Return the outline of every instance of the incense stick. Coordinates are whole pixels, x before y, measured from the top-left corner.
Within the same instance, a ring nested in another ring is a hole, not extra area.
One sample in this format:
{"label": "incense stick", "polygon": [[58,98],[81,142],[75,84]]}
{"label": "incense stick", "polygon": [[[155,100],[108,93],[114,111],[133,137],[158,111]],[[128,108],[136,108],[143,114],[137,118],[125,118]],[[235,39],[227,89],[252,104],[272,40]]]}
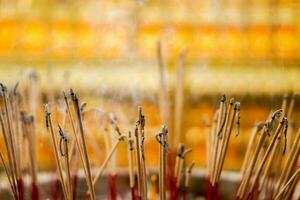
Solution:
{"label": "incense stick", "polygon": [[65,199],[69,199],[68,193],[67,192],[67,188],[64,180],[62,164],[60,159],[59,156],[59,152],[57,144],[57,141],[54,133],[54,129],[52,124],[51,113],[47,104],[45,106],[46,123],[46,127],[49,132],[50,132],[51,136],[53,149],[56,163],[60,178],[60,180],[62,187]]}
{"label": "incense stick", "polygon": [[157,43],[157,57],[159,69],[159,107],[162,124],[164,124],[169,127],[170,123],[170,98],[168,93],[167,84],[167,79],[165,66],[163,60],[161,43],[159,40]]}
{"label": "incense stick", "polygon": [[93,180],[93,186],[95,186],[96,182],[99,180],[103,173],[108,163],[112,157],[120,142],[125,140],[126,136],[122,135],[121,135],[115,143],[112,148],[110,152],[106,158],[98,172],[96,174]]}
{"label": "incense stick", "polygon": [[83,158],[84,164],[86,168],[86,177],[89,190],[91,197],[92,200],[96,200],[95,191],[93,184],[91,172],[90,163],[87,150],[84,134],[84,131],[81,117],[82,117],[80,112],[79,101],[76,94],[75,94],[71,89],[70,94],[72,98],[73,106],[75,110],[77,116],[77,120],[79,125],[79,129],[80,137],[82,145],[77,147],[79,148],[78,149],[82,147]]}
{"label": "incense stick", "polygon": [[168,131],[166,127],[164,126],[161,131],[161,132],[156,135],[156,139],[159,144],[159,195],[161,200],[165,200],[166,198],[166,153],[168,148],[167,135]]}
{"label": "incense stick", "polygon": [[290,186],[293,181],[298,182],[295,180],[298,180],[300,176],[299,177],[300,172],[300,168],[297,169],[297,170],[292,176],[289,180],[282,188],[279,192],[274,199],[276,200],[279,199],[286,189]]}
{"label": "incense stick", "polygon": [[182,126],[182,115],[184,96],[184,67],[185,51],[182,51],[179,56],[178,61],[177,73],[176,80],[175,96],[174,121],[174,134],[173,143],[174,145],[179,143],[180,142],[180,138]]}

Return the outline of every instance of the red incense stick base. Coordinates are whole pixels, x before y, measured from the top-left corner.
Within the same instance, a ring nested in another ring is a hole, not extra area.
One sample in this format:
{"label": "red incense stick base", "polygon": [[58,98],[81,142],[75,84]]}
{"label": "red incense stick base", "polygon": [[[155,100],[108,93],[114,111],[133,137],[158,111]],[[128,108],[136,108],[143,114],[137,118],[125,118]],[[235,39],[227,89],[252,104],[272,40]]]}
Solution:
{"label": "red incense stick base", "polygon": [[220,200],[221,198],[220,199],[219,187],[219,183],[215,183],[215,185],[212,185],[209,178],[208,177],[207,184],[208,182],[207,186],[207,190],[206,199],[209,200]]}
{"label": "red incense stick base", "polygon": [[17,186],[19,194],[19,198],[20,200],[24,200],[25,199],[24,196],[24,191],[25,193],[24,188],[24,184],[22,179],[21,178],[17,180]]}
{"label": "red incense stick base", "polygon": [[38,185],[37,187],[36,183],[32,183],[31,188],[32,186],[31,195],[31,200],[39,200],[39,196]]}
{"label": "red incense stick base", "polygon": [[108,179],[109,185],[109,195],[108,199],[111,200],[116,200],[117,193],[116,188],[116,175],[109,175]]}

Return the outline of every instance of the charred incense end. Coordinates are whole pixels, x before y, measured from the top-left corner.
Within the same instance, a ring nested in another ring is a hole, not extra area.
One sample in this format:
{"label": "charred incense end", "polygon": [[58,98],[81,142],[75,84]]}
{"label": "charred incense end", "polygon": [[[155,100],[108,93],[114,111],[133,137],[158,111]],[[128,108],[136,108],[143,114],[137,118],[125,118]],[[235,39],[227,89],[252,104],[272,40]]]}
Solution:
{"label": "charred incense end", "polygon": [[236,136],[238,136],[240,132],[240,104],[241,103],[237,102],[236,101],[234,109],[236,110]]}
{"label": "charred incense end", "polygon": [[116,132],[117,132],[120,137],[122,134],[116,122],[116,118],[111,112],[109,118],[110,123],[115,131]]}
{"label": "charred incense end", "polygon": [[58,125],[59,129],[60,140],[59,143],[60,150],[61,156],[65,156],[67,152],[65,151],[67,151],[66,144],[68,141],[67,135],[64,133],[60,125]]}
{"label": "charred incense end", "polygon": [[230,102],[231,107],[234,103],[234,98],[231,98],[229,104]]}
{"label": "charred incense end", "polygon": [[85,108],[87,105],[87,103],[86,102],[82,102],[80,106],[80,112],[83,113]]}
{"label": "charred incense end", "polygon": [[14,87],[12,94],[15,96],[17,95],[17,90],[19,83],[20,82],[17,82]]}
{"label": "charred incense end", "polygon": [[139,118],[138,116],[139,120],[138,118],[139,124],[140,125],[142,129],[144,129],[145,123],[145,116],[143,115],[142,108],[140,105],[138,108],[138,114]]}
{"label": "charred incense end", "polygon": [[284,130],[283,131],[284,135],[284,139],[283,154],[285,154],[286,153],[287,143],[288,142],[287,139],[288,123],[288,120],[286,119],[284,126]]}
{"label": "charred incense end", "polygon": [[70,94],[71,98],[74,102],[78,102],[78,98],[76,94],[74,93],[73,89],[70,89]]}
{"label": "charred incense end", "polygon": [[178,145],[177,156],[182,158],[184,153],[185,148],[183,144],[181,143]]}
{"label": "charred incense end", "polygon": [[221,102],[223,102],[223,104],[226,100],[226,95],[224,93],[221,98]]}
{"label": "charred incense end", "polygon": [[283,111],[282,109],[280,109],[276,110],[272,115],[271,120],[272,123],[275,119],[277,119],[282,115]]}
{"label": "charred incense end", "polygon": [[187,173],[191,174],[192,170],[195,165],[195,161],[193,161],[189,167],[187,169]]}
{"label": "charred incense end", "polygon": [[128,140],[129,146],[129,150],[132,151],[134,150],[134,141],[131,137],[131,133],[129,130],[128,135]]}
{"label": "charred incense end", "polygon": [[47,104],[44,105],[45,115],[45,122],[47,130],[49,127],[49,122],[50,114],[51,114],[49,110],[49,105]]}
{"label": "charred incense end", "polygon": [[0,86],[3,93],[7,92],[7,88],[4,84],[0,83]]}

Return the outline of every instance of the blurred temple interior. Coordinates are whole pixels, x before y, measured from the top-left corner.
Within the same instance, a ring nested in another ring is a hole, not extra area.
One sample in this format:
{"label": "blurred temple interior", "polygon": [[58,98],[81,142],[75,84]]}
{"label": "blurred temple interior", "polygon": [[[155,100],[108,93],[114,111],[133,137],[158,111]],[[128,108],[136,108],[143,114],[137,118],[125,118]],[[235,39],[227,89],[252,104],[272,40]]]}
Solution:
{"label": "blurred temple interior", "polygon": [[[31,105],[35,110],[36,119],[39,123],[37,127],[37,159],[39,170],[44,171],[55,168],[54,159],[48,159],[52,154],[50,136],[45,130],[43,106],[46,102],[61,102],[62,92],[73,88],[89,108],[98,107],[116,115],[122,130],[133,130],[137,114],[137,107],[142,105],[146,119],[146,150],[147,166],[156,166],[158,150],[154,136],[162,125],[159,107],[160,78],[157,55],[157,45],[159,40],[167,75],[167,90],[170,100],[170,117],[174,118],[176,93],[178,86],[177,68],[179,64],[181,52],[185,52],[184,66],[182,124],[180,128],[180,140],[193,150],[187,158],[188,163],[195,159],[196,167],[205,167],[206,157],[205,143],[207,131],[206,123],[213,121],[214,111],[218,108],[221,95],[226,94],[227,98],[233,97],[241,103],[241,134],[237,137],[232,137],[224,167],[229,170],[239,170],[251,132],[256,122],[265,120],[271,112],[281,107],[285,95],[289,101],[292,95],[300,91],[300,1],[296,0],[136,0],[84,0],[0,0],[0,81],[12,89],[18,81],[21,89],[30,86],[31,81],[35,81],[37,105]],[[85,117],[91,122],[86,127],[88,134],[95,134],[96,141],[88,140],[93,165],[99,164],[105,159],[103,129],[99,126],[97,115],[90,114]],[[299,127],[300,105],[297,97],[289,127],[295,132]],[[122,167],[127,166],[127,156],[122,156],[122,152],[128,147],[121,143],[117,151],[117,166]],[[169,123],[170,136],[177,122]],[[0,149],[4,149],[4,142],[1,135]]]}

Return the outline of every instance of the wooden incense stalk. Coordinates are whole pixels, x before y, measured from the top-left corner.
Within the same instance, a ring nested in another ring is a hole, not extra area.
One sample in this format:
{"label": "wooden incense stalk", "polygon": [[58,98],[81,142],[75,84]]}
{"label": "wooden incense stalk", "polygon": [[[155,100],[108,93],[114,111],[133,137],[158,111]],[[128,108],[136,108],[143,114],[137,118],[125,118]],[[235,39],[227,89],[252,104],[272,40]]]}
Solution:
{"label": "wooden incense stalk", "polygon": [[182,115],[184,99],[184,67],[185,51],[182,51],[179,56],[178,63],[176,80],[175,97],[174,119],[174,134],[173,143],[172,143],[174,146],[180,142],[180,138],[182,126]]}
{"label": "wooden incense stalk", "polygon": [[[293,122],[292,117],[293,110],[294,108],[295,102],[297,95],[297,93],[294,93],[291,98],[289,106],[287,112],[287,119],[291,122]],[[287,133],[287,151],[288,153],[291,149],[292,139],[293,125],[291,125],[288,132]],[[292,124],[294,123],[289,123]]]}
{"label": "wooden incense stalk", "polygon": [[[260,163],[260,164],[257,169],[253,179],[253,183],[250,187],[250,192],[252,191],[255,185],[256,184],[257,184],[258,179],[262,171],[263,167],[267,160],[274,146],[277,146],[274,144],[278,143],[279,139],[280,133],[282,129],[287,123],[287,118],[285,117],[283,117],[282,120],[278,126],[274,135],[264,155],[263,159]],[[248,184],[245,184],[244,190],[241,192],[241,196],[244,197],[244,195],[247,195]]]}
{"label": "wooden incense stalk", "polygon": [[86,179],[87,177],[87,182],[89,190],[91,197],[92,200],[94,200],[96,199],[95,190],[93,184],[92,176],[91,172],[90,163],[87,150],[85,139],[83,126],[81,117],[82,117],[80,112],[79,101],[76,94],[71,90],[70,94],[72,98],[73,105],[77,116],[77,120],[79,125],[79,131],[81,139],[83,154],[84,161],[86,168],[87,174]]}
{"label": "wooden incense stalk", "polygon": [[159,107],[162,124],[165,124],[168,128],[170,124],[170,99],[168,91],[166,71],[163,60],[161,45],[161,43],[159,40],[157,43],[157,57],[159,69]]}
{"label": "wooden incense stalk", "polygon": [[213,145],[215,141],[217,138],[216,134],[215,134],[217,131],[218,113],[219,111],[217,110],[214,115],[212,127],[210,132],[209,133],[209,138],[207,146],[208,146],[208,153],[207,164],[208,172],[209,176],[213,175],[212,174],[213,166],[212,161],[213,163],[213,151],[214,147]]}
{"label": "wooden incense stalk", "polygon": [[219,110],[218,115],[218,119],[217,126],[216,130],[218,130],[214,133],[215,135],[214,142],[213,146],[214,146],[213,150],[212,167],[211,181],[211,182],[214,187],[214,179],[216,170],[217,160],[217,156],[219,149],[219,137],[221,136],[223,128],[223,124],[224,125],[222,121],[223,121],[225,122],[226,118],[226,114],[224,117],[225,109],[226,111],[226,106],[225,104],[226,98],[224,94],[221,98]]}
{"label": "wooden incense stalk", "polygon": [[[228,124],[225,129],[224,138],[224,142],[221,148],[220,154],[219,161],[216,174],[215,182],[218,182],[220,178],[224,163],[225,159],[225,157],[228,147],[229,141],[231,134],[234,121],[234,119],[235,117],[237,122],[239,121],[238,118],[240,118],[235,116],[239,116],[240,108],[240,103],[238,102],[236,102],[234,106],[234,112],[233,110],[232,116]],[[232,114],[227,114],[230,116]]]}
{"label": "wooden incense stalk", "polygon": [[270,132],[273,128],[273,125],[278,118],[282,115],[282,110],[280,109],[278,110],[276,110],[272,115],[270,120],[267,120],[267,121],[264,126],[262,134],[256,147],[250,162],[248,168],[247,168],[237,192],[237,197],[241,199],[244,194],[242,194],[245,190],[249,182],[256,163],[259,155],[263,146],[265,142],[266,137],[268,136]]}
{"label": "wooden incense stalk", "polygon": [[264,122],[257,122],[251,134],[250,139],[248,143],[247,149],[244,157],[242,166],[241,171],[243,175],[245,172],[246,166],[248,166],[250,158],[250,153],[253,151],[255,143],[255,140],[258,134],[262,130],[264,126]]}
{"label": "wooden incense stalk", "polygon": [[159,195],[161,200],[165,200],[166,198],[166,154],[168,147],[167,139],[167,135],[168,131],[166,127],[163,127],[161,131],[161,132],[156,135],[156,139],[159,144]]}
{"label": "wooden incense stalk", "polygon": [[[83,148],[81,143],[80,140],[80,139],[77,133],[78,131],[75,125],[75,123],[73,115],[71,111],[71,110],[67,96],[63,93],[68,115],[69,119],[71,123],[72,128],[76,143],[78,151],[79,151],[80,156],[84,171],[86,176],[87,176],[87,171],[85,163],[83,157],[84,157],[82,148]],[[72,151],[72,148],[71,149]]]}
{"label": "wooden incense stalk", "polygon": [[181,142],[178,146],[177,150],[177,154],[175,162],[174,172],[174,176],[175,180],[177,180],[177,176],[179,172],[178,171],[179,167],[179,163],[182,156],[184,152],[185,148],[183,144]]}
{"label": "wooden incense stalk", "polygon": [[39,193],[37,185],[37,166],[36,155],[37,157],[36,148],[36,136],[34,124],[34,117],[32,114],[30,117],[29,115],[26,121],[28,122],[24,125],[27,127],[28,143],[29,155],[30,159],[30,163],[32,179],[32,191],[31,198],[34,199],[39,199]]}
{"label": "wooden incense stalk", "polygon": [[7,152],[8,162],[7,170],[9,173],[9,177],[8,175],[9,180],[11,180],[13,194],[15,199],[19,198],[18,197],[18,192],[16,180],[16,177],[13,170],[13,158],[11,150],[11,144],[9,140],[8,139],[8,134],[6,126],[6,124],[4,121],[4,114],[1,108],[0,111],[0,119],[2,132],[4,139],[6,151]]}
{"label": "wooden incense stalk", "polygon": [[14,137],[12,123],[12,119],[11,110],[9,106],[9,99],[7,93],[7,88],[2,84],[0,84],[2,91],[3,98],[4,102],[4,107],[6,115],[6,119],[7,133],[9,133],[5,136],[8,138],[8,143],[10,147],[9,149],[9,153],[11,157],[11,165],[10,170],[11,168],[12,172],[14,186],[16,189],[16,176],[17,172],[16,159],[16,147],[15,140],[12,138]]}
{"label": "wooden incense stalk", "polygon": [[142,179],[142,199],[145,200],[147,199],[147,178],[146,169],[145,152],[145,146],[144,148],[145,142],[145,117],[142,112],[142,107],[137,108],[139,109],[139,130],[141,138],[141,146],[140,144],[141,155],[140,159],[141,159]]}
{"label": "wooden incense stalk", "polygon": [[59,150],[57,144],[57,140],[54,133],[54,129],[52,123],[51,114],[48,106],[46,103],[45,107],[46,125],[47,130],[49,131],[51,135],[52,143],[54,154],[55,159],[56,163],[60,178],[60,180],[63,192],[65,199],[69,199],[68,192],[65,181],[64,180],[63,169],[59,154]]}
{"label": "wooden incense stalk", "polygon": [[282,188],[278,193],[274,199],[277,200],[282,199],[280,198],[284,193],[291,185],[294,181],[297,182],[296,180],[299,180],[300,176],[300,169],[299,167],[296,171],[288,181]]}
{"label": "wooden incense stalk", "polygon": [[141,158],[140,142],[140,138],[138,129],[138,125],[139,121],[137,121],[135,127],[135,137],[136,151],[137,167],[138,172],[137,174],[138,190],[138,195],[140,198],[143,194],[142,193],[142,170],[141,161],[140,156]]}
{"label": "wooden incense stalk", "polygon": [[190,148],[188,149],[186,149],[182,154],[179,159],[178,168],[178,170],[176,176],[177,177],[176,182],[176,188],[179,188],[180,186],[180,180],[182,171],[184,164],[186,154],[192,152],[192,149]]}
{"label": "wooden incense stalk", "polygon": [[189,186],[191,174],[192,172],[192,170],[195,164],[194,160],[190,166],[189,165],[185,172],[185,176],[184,187],[183,200],[186,200],[187,198],[187,194]]}
{"label": "wooden incense stalk", "polygon": [[[217,145],[216,149],[217,148],[214,160],[215,163],[214,164],[212,182],[213,187],[217,181],[218,174],[220,162],[222,158],[221,158],[223,153],[225,150],[225,145],[227,138],[227,130],[228,128],[231,124],[231,119],[232,119],[234,115],[230,114],[232,113],[234,100],[235,99],[231,98],[229,104],[228,109],[227,107],[227,112],[225,120],[224,128],[223,129],[223,133],[221,133],[219,134],[223,137],[219,137],[217,134],[217,141],[218,141]],[[221,145],[220,148],[218,148],[219,144]]]}
{"label": "wooden incense stalk", "polygon": [[68,194],[70,199],[74,199],[72,197],[72,191],[71,174],[70,170],[69,155],[68,142],[68,138],[66,134],[65,134],[60,126],[59,125],[59,130],[60,140],[59,144],[61,156],[64,158],[65,168],[66,178],[65,182],[67,187]]}
{"label": "wooden incense stalk", "polygon": [[132,195],[132,200],[135,200],[135,193],[134,189],[135,185],[134,170],[134,141],[131,135],[131,133],[129,130],[128,135],[128,163],[129,177],[130,187]]}
{"label": "wooden incense stalk", "polygon": [[299,129],[296,136],[295,140],[291,149],[286,160],[286,162],[283,169],[282,168],[282,172],[278,181],[277,187],[274,195],[276,195],[279,191],[282,185],[286,183],[290,175],[293,168],[293,165],[294,167],[296,162],[297,162],[300,150],[299,146],[300,136],[300,129]]}
{"label": "wooden incense stalk", "polygon": [[96,174],[93,180],[93,185],[94,187],[97,182],[101,177],[108,163],[111,159],[118,146],[120,142],[125,140],[126,136],[122,135],[121,135],[115,143],[112,148],[110,152],[106,158],[98,172]]}

